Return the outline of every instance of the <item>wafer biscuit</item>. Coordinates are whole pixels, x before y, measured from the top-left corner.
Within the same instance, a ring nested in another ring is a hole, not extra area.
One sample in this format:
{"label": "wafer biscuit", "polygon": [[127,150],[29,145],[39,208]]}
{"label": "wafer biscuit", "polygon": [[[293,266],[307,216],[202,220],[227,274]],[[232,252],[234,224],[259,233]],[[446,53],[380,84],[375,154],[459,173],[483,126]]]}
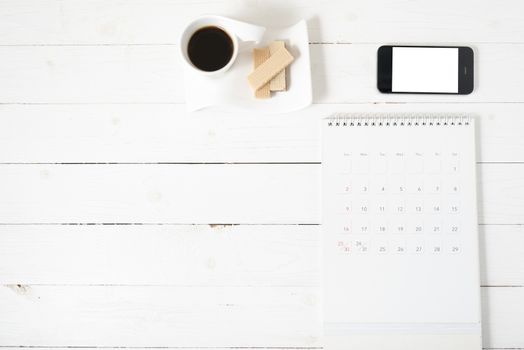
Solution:
{"label": "wafer biscuit", "polygon": [[[270,90],[273,91],[285,91],[286,89],[286,70],[285,68],[279,72],[270,82]],[[273,54],[281,48],[285,48],[285,44],[284,41],[273,41],[269,46],[270,54]]]}
{"label": "wafer biscuit", "polygon": [[[262,48],[254,48],[253,53],[254,67],[255,69],[267,60],[270,56],[270,50],[267,46]],[[270,90],[270,84],[266,83],[255,91],[255,97],[262,99],[266,98],[270,98],[271,95]]]}
{"label": "wafer biscuit", "polygon": [[268,59],[254,70],[248,77],[248,81],[250,85],[254,90],[258,89],[268,82],[274,77],[283,69],[289,65],[294,59],[293,57],[284,47],[275,52],[275,54],[271,55]]}

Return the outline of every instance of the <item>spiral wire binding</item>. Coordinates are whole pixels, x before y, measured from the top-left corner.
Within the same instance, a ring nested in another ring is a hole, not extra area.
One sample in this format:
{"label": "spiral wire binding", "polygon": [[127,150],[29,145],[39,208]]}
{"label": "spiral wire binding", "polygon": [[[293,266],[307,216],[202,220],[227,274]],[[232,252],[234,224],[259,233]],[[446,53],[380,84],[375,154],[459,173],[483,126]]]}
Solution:
{"label": "spiral wire binding", "polygon": [[349,126],[353,127],[382,126],[391,126],[395,127],[400,126],[467,126],[473,124],[474,119],[471,115],[458,114],[454,115],[446,114],[424,113],[365,113],[361,114],[355,113],[338,113],[325,119],[328,126]]}

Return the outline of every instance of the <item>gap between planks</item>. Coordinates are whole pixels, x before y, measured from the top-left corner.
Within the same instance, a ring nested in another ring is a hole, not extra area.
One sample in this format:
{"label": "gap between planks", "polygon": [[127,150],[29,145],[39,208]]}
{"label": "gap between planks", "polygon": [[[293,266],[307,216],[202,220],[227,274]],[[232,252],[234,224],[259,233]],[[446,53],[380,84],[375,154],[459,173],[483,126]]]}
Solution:
{"label": "gap between planks", "polygon": [[[324,347],[181,347],[159,346],[142,347],[134,346],[38,346],[16,345],[0,345],[0,349],[189,349],[195,350],[208,349],[221,349],[240,350],[244,349],[263,350],[322,350]],[[505,348],[499,348],[483,347],[482,350],[524,350],[524,348],[517,347]]]}
{"label": "gap between planks", "polygon": [[[36,346],[16,345],[12,346],[8,345],[0,345],[0,348],[8,349],[13,348],[23,348],[50,349],[192,349],[196,350],[205,349],[258,349],[289,350],[297,350],[302,349],[306,350],[323,349],[323,347],[181,347],[159,346],[149,346],[151,347],[137,346]],[[502,348],[483,348],[494,350]]]}
{"label": "gap between planks", "polygon": [[[275,285],[268,285],[262,286],[255,284],[251,285],[247,284],[239,286],[227,284],[221,285],[220,284],[211,286],[200,284],[189,285],[179,284],[144,284],[116,283],[8,283],[6,284],[1,284],[0,286],[17,288],[36,287],[91,287],[95,288],[104,287],[127,287],[141,288],[145,287],[158,288],[209,288],[207,287],[218,288],[240,287],[249,288],[287,288],[302,287],[306,288],[313,287],[319,287],[315,285],[309,285],[293,284],[285,285],[281,284]],[[524,288],[524,285],[514,285],[509,284],[505,285],[480,285],[479,288]]]}
{"label": "gap between planks", "polygon": [[[177,47],[179,43],[171,42],[167,42],[163,43],[159,42],[160,43],[99,43],[95,44],[69,43],[65,44],[51,43],[45,44],[41,43],[29,44],[0,44],[0,47],[109,47],[149,47],[168,46]],[[343,41],[311,41],[307,43],[311,46],[316,45],[383,45],[384,41],[379,42],[377,41],[357,42]],[[524,41],[470,41],[467,45],[519,45],[524,44]],[[438,42],[439,45],[452,46],[459,46],[459,44],[451,42]]]}
{"label": "gap between planks", "polygon": [[[12,346],[8,345],[0,345],[0,348],[5,349],[22,349],[26,348],[29,349],[191,349],[195,350],[206,349],[257,349],[264,350],[262,349],[281,350],[320,350],[324,347],[195,347],[179,347],[159,346],[145,347],[123,346],[34,346],[16,345]],[[516,348],[481,348],[484,350],[523,350],[524,348]]]}
{"label": "gap between planks", "polygon": [[[46,222],[18,223],[0,222],[0,226],[9,226],[13,225],[18,226],[45,225],[51,226],[86,225],[126,225],[131,226],[135,225],[152,226],[162,225],[171,226],[204,226],[209,225],[210,227],[221,226],[299,226],[322,226],[318,223],[211,223],[207,224],[197,223],[180,223],[160,222],[156,223],[152,222],[143,222],[145,223],[137,222],[58,222],[52,223]],[[478,223],[478,226],[523,226],[524,223]]]}
{"label": "gap between planks", "polygon": [[[287,162],[0,162],[0,166],[3,165],[321,165],[323,162],[291,162],[285,161]],[[524,164],[524,161],[477,161],[476,165],[487,164],[498,164],[519,165]]]}
{"label": "gap between planks", "polygon": [[[347,101],[345,102],[313,102],[312,105],[320,106],[324,105],[328,106],[333,105],[409,105],[423,105],[427,104],[448,105],[452,104],[465,105],[486,104],[490,105],[519,104],[524,104],[524,101],[454,101],[450,102],[444,101]],[[164,105],[181,106],[187,104],[184,102],[146,102],[82,102],[4,102],[0,102],[0,106],[4,105],[9,106],[17,105],[24,106],[78,106],[101,105],[125,105]],[[192,113],[200,113],[198,111]]]}

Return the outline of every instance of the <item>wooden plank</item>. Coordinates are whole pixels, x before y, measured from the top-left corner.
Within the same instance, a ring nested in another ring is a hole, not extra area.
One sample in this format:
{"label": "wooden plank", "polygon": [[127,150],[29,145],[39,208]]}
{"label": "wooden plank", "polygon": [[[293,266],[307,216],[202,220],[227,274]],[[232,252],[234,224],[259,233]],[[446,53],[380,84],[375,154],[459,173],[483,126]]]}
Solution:
{"label": "wooden plank", "polygon": [[409,2],[400,0],[358,1],[347,2],[342,0],[326,2],[318,0],[288,0],[284,2],[276,0],[255,1],[249,0],[236,1],[220,0],[197,1],[183,0],[139,0],[122,2],[115,0],[97,0],[88,2],[75,0],[65,2],[57,0],[5,0],[0,3],[0,45],[33,44],[157,44],[174,43],[186,22],[195,16],[212,13],[227,15],[269,26],[284,26],[294,23],[303,18],[309,19],[309,32],[312,41],[345,42],[392,42],[400,40],[404,42],[445,42],[456,43],[479,42],[522,42],[524,31],[521,14],[522,9],[520,0],[505,0],[503,6],[494,6],[488,2],[480,2],[472,0],[454,1],[450,0]]}
{"label": "wooden plank", "polygon": [[314,346],[320,343],[319,294],[317,287],[279,287],[275,288],[259,287],[189,287],[67,286],[26,286],[8,285],[0,287],[0,328],[2,332],[1,345],[23,345],[27,346],[43,344],[57,346],[134,346],[161,347],[165,346],[190,347],[270,346],[280,347],[293,346]]}
{"label": "wooden plank", "polygon": [[[0,284],[149,285],[198,286],[315,286],[320,283],[319,249],[321,234],[321,226],[299,225],[243,225],[239,226],[207,225],[125,225],[121,226],[93,225],[86,226],[56,225],[0,225]],[[480,225],[481,283],[486,286],[524,285],[524,228],[520,225]]]}
{"label": "wooden plank", "polygon": [[524,216],[524,212],[522,208],[522,203],[524,203],[524,187],[523,183],[524,179],[524,168],[519,164],[507,164],[500,166],[494,165],[477,166],[478,196],[479,223],[504,224],[519,223],[523,222]]}
{"label": "wooden plank", "polygon": [[[207,165],[194,164],[188,165],[0,165],[0,183],[11,184],[0,188],[0,196],[6,204],[0,207],[0,223],[120,222],[157,223],[302,223],[318,222],[320,197],[318,188],[320,169],[319,165],[269,165],[249,164],[235,165],[221,164]],[[298,202],[306,197],[307,202]]]}
{"label": "wooden plank", "polygon": [[186,113],[183,105],[0,105],[0,163],[119,162],[143,163],[164,162],[321,162],[319,120],[337,112],[396,113],[411,112],[417,113],[470,113],[477,116],[477,126],[478,162],[524,162],[524,139],[521,132],[524,128],[524,104],[465,104],[459,103],[445,104],[433,103],[429,104],[409,104],[315,105],[305,110],[284,115],[259,115],[216,112]]}
{"label": "wooden plank", "polygon": [[[320,291],[318,287],[202,287],[56,286],[5,285],[0,288],[0,328],[2,332],[0,345],[36,346],[43,344],[55,346],[83,346],[213,347],[321,347]],[[521,331],[524,327],[524,288],[496,288],[483,288],[484,346],[491,348],[515,348],[524,347],[524,338]]]}
{"label": "wooden plank", "polygon": [[524,334],[522,330],[524,327],[521,323],[524,315],[524,303],[522,302],[524,294],[524,288],[512,287],[514,288],[483,288],[482,292],[482,304],[483,346],[491,348],[524,348]]}
{"label": "wooden plank", "polygon": [[479,237],[481,268],[481,284],[487,286],[503,286],[507,285],[520,286],[524,286],[524,226],[520,225],[481,225],[479,228]]}
{"label": "wooden plank", "polygon": [[100,225],[92,226],[38,225],[24,226],[0,225],[0,284],[106,284],[204,286],[308,286],[317,285],[319,280],[319,226],[301,225],[244,225],[238,226],[210,225],[162,225],[114,226]]}
{"label": "wooden plank", "polygon": [[182,77],[176,48],[172,46],[141,46],[135,47],[125,46],[49,47],[5,47],[0,47],[0,79],[3,83],[0,88],[0,102],[13,103],[27,102],[40,103],[115,103],[136,102],[159,103],[181,102],[183,94]]}
{"label": "wooden plank", "polygon": [[[182,103],[184,99],[183,79],[181,79],[181,62],[175,46],[40,46],[36,47],[2,46],[0,50],[0,103]],[[313,82],[313,98],[316,103],[414,102],[524,102],[524,96],[521,92],[524,79],[524,66],[520,60],[524,55],[524,44],[479,44],[475,46],[477,54],[476,66],[477,86],[474,92],[468,96],[449,95],[380,94],[376,87],[376,58],[377,44],[357,44],[353,45],[310,45]]]}
{"label": "wooden plank", "polygon": [[[0,186],[0,196],[5,204],[0,209],[0,223],[176,223],[189,224],[204,223],[295,224],[320,224],[320,164],[221,164],[81,165],[5,165],[0,165],[0,182],[9,186]],[[524,224],[524,215],[521,206],[524,200],[524,164],[482,164],[478,166],[479,194],[479,222],[483,224]]]}

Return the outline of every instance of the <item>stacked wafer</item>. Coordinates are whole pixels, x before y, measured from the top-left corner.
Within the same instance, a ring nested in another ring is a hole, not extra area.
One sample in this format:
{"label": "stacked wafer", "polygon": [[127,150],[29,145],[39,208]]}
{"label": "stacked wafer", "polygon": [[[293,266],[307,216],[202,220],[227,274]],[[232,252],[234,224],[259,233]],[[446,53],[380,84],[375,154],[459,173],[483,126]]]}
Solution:
{"label": "stacked wafer", "polygon": [[262,99],[271,98],[271,91],[284,91],[287,89],[286,80],[286,67],[290,65],[294,59],[285,46],[284,41],[273,41],[268,47],[256,48],[253,51],[254,71],[248,77],[248,81],[254,92],[256,98]]}

